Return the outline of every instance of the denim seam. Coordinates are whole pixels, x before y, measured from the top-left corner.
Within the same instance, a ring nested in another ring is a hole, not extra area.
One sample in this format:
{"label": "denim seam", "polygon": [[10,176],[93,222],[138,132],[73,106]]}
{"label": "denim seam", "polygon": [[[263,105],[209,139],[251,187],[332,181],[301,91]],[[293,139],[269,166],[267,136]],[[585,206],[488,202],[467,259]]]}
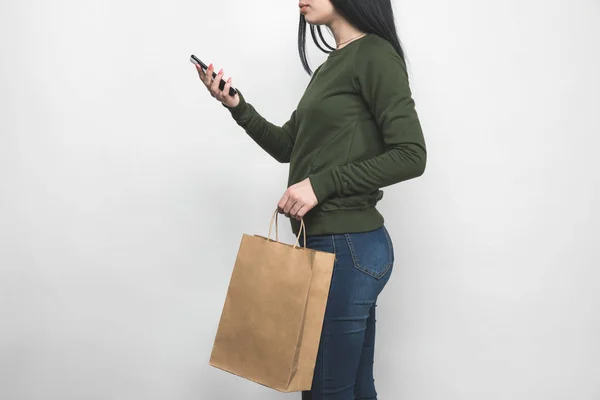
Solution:
{"label": "denim seam", "polygon": [[385,226],[383,227],[388,244],[388,250],[390,262],[392,265],[394,261],[394,258],[392,252],[393,245],[391,241],[391,239],[389,233],[385,227]]}
{"label": "denim seam", "polygon": [[324,393],[325,389],[324,384],[325,380],[324,375],[325,365],[326,359],[325,354],[325,350],[327,346],[327,343],[326,343],[328,335],[324,335],[323,339],[324,343],[321,350],[321,369],[320,373],[321,389],[321,400],[324,400]]}
{"label": "denim seam", "polygon": [[[321,382],[321,396],[320,400],[324,400],[325,392],[325,375],[324,373],[325,369],[325,365],[327,358],[325,354],[325,350],[328,346],[329,336],[328,332],[324,332],[323,339],[323,344],[321,347],[321,369],[320,374],[321,374],[320,378]],[[335,240],[335,235],[331,235],[332,245],[334,256],[334,267],[337,262],[337,258]],[[316,400],[318,399],[313,399]]]}

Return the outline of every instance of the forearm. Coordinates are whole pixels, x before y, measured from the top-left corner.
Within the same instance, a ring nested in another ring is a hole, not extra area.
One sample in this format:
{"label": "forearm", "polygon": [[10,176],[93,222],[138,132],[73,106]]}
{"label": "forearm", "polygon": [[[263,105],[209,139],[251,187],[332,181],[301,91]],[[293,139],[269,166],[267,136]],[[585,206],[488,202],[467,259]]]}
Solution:
{"label": "forearm", "polygon": [[346,196],[354,194],[370,193],[378,189],[421,176],[424,172],[426,164],[426,150],[423,144],[407,143],[395,147],[379,155],[369,159],[340,166],[336,166],[316,173],[309,176],[314,192],[320,202],[330,197]]}
{"label": "forearm", "polygon": [[243,128],[248,135],[262,148],[269,154],[278,161],[282,163],[286,163],[290,161],[290,156],[293,148],[294,140],[294,127],[295,111],[292,115],[292,118],[282,126],[278,126],[268,121],[258,113],[252,105],[246,102],[242,94],[238,91],[240,102],[236,107],[231,107],[223,106],[229,110],[236,123]]}

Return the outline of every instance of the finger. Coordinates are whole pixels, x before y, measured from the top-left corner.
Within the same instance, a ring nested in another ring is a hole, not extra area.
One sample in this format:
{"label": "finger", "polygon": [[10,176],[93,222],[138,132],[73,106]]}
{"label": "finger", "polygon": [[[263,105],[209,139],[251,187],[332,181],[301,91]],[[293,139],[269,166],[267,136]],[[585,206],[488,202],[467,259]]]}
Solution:
{"label": "finger", "polygon": [[204,83],[209,89],[211,84],[214,67],[212,63],[208,66],[208,67],[203,80]]}
{"label": "finger", "polygon": [[287,202],[289,197],[287,192],[286,192],[279,201],[277,206],[279,213],[283,213],[284,208]]}
{"label": "finger", "polygon": [[298,211],[296,215],[296,219],[299,221],[305,216],[308,210],[308,207],[305,205],[303,205]]}
{"label": "finger", "polygon": [[293,207],[297,202],[297,200],[290,196],[285,206],[284,207],[284,214],[288,217],[290,217],[290,212]]}
{"label": "finger", "polygon": [[222,68],[214,79],[211,85],[210,91],[216,96],[218,95],[220,91],[219,86],[221,79],[223,75],[223,70]]}
{"label": "finger", "polygon": [[[287,212],[284,208],[284,215],[289,218],[291,218],[292,217],[289,210]],[[296,202],[290,199],[291,200],[287,203],[292,205],[291,206],[286,208],[289,208],[291,211],[292,206],[296,204]]]}
{"label": "finger", "polygon": [[296,202],[294,206],[291,208],[290,213],[291,217],[297,219],[297,214],[299,210],[303,207],[303,204],[300,202]]}
{"label": "finger", "polygon": [[289,218],[290,216],[290,209],[296,204],[296,200],[295,200],[289,196],[288,195],[287,199],[280,212],[284,215]]}
{"label": "finger", "polygon": [[221,100],[224,102],[226,102],[231,99],[231,97],[229,93],[231,85],[231,76],[230,78],[226,80],[226,83],[222,92],[221,96]]}
{"label": "finger", "polygon": [[230,96],[229,95],[229,89],[230,85],[229,83],[231,78],[230,78],[225,81],[225,84],[222,91],[221,89],[216,97],[216,98],[223,103],[227,103],[227,101],[232,97]]}

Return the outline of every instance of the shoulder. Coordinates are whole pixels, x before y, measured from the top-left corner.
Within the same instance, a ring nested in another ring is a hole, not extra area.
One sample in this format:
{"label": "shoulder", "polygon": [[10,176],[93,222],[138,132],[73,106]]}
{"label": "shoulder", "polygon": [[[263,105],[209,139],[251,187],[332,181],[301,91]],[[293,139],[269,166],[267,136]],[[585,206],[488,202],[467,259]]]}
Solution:
{"label": "shoulder", "polygon": [[361,40],[354,55],[354,72],[356,76],[361,76],[375,74],[380,74],[394,72],[400,72],[406,75],[406,64],[394,47],[388,40],[376,34],[369,34]]}
{"label": "shoulder", "polygon": [[362,39],[357,47],[356,57],[365,56],[395,57],[400,58],[400,57],[391,43],[386,39],[376,34],[372,33]]}

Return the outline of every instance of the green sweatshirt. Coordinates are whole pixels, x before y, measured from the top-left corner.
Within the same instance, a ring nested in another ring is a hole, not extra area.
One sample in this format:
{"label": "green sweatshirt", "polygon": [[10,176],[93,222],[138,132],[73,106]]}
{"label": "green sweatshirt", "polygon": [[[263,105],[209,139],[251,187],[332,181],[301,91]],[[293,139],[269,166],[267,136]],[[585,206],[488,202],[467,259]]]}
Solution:
{"label": "green sweatshirt", "polygon": [[[426,148],[424,138],[409,85],[405,63],[388,41],[375,34],[368,34],[329,54],[328,58],[314,72],[303,95],[288,121],[281,126],[277,126],[264,119],[238,90],[240,101],[236,107],[227,107],[234,119],[258,145],[279,162],[289,164],[288,187],[309,177],[319,204],[304,216],[307,234],[314,235],[366,232],[381,227],[385,221],[375,206],[384,194],[380,188],[423,175],[426,163]],[[298,234],[299,222],[290,217],[293,233]]]}

